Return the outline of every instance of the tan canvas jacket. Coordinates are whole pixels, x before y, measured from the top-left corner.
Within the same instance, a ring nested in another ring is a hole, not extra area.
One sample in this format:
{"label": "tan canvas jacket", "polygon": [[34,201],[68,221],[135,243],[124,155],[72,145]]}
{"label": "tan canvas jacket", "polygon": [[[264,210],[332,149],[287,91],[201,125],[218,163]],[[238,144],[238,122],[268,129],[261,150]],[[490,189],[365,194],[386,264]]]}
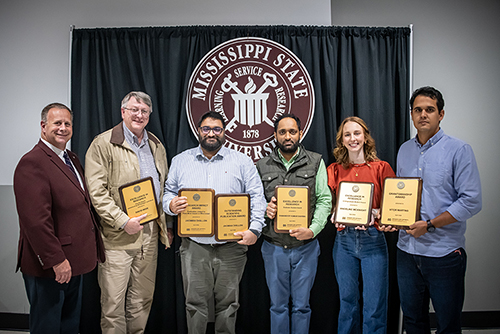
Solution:
{"label": "tan canvas jacket", "polygon": [[[123,210],[118,190],[121,185],[141,179],[138,158],[125,139],[122,122],[113,128],[95,137],[86,154],[85,165],[85,175],[92,203],[100,217],[100,222],[102,226],[102,233],[105,249],[140,249],[143,243],[142,231],[133,235],[129,235],[121,228],[129,218]],[[160,218],[149,224],[159,224],[161,242],[168,247],[166,220],[172,218],[164,214],[162,206],[163,189],[168,172],[166,150],[157,137],[148,131],[149,143],[160,179],[161,191],[158,207]]]}

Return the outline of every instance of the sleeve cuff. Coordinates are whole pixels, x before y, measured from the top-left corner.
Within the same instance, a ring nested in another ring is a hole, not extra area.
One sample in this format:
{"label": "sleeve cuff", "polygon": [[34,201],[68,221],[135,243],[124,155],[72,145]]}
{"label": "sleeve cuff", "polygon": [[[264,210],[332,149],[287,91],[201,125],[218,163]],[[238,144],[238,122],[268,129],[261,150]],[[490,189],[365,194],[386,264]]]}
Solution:
{"label": "sleeve cuff", "polygon": [[261,234],[262,233],[254,229],[249,229],[251,232],[257,236],[257,238],[259,238]]}

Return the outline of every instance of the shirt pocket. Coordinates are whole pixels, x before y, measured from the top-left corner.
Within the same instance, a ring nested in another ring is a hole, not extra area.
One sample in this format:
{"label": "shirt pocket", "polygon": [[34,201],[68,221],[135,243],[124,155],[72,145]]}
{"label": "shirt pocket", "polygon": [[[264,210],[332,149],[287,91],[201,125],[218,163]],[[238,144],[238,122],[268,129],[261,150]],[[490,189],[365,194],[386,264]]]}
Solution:
{"label": "shirt pocket", "polygon": [[446,165],[444,162],[444,159],[441,159],[436,162],[425,162],[425,169],[423,175],[423,182],[429,186],[436,187],[442,186],[444,183],[444,179],[447,172]]}

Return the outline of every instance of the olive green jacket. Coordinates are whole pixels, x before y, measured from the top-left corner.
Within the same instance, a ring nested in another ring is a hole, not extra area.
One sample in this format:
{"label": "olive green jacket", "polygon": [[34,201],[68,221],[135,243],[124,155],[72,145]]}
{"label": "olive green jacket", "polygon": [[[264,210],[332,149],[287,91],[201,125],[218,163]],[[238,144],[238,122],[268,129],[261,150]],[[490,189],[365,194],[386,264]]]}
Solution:
{"label": "olive green jacket", "polygon": [[[326,171],[321,155],[307,150],[300,143],[300,149],[298,155],[288,170],[279,157],[277,146],[270,155],[258,161],[256,165],[263,184],[266,199],[269,203],[275,194],[275,186],[280,185],[309,186],[309,210],[310,214],[309,218],[311,225],[310,227],[315,236],[324,228],[327,216],[331,213],[331,193],[327,186]],[[276,245],[287,248],[297,247],[306,244],[312,240],[302,241],[298,240],[287,233],[276,233],[274,230],[274,221],[266,217],[267,226],[262,231],[266,240]],[[327,189],[322,193],[316,193],[317,176],[320,165],[321,163],[324,173],[324,189]]]}

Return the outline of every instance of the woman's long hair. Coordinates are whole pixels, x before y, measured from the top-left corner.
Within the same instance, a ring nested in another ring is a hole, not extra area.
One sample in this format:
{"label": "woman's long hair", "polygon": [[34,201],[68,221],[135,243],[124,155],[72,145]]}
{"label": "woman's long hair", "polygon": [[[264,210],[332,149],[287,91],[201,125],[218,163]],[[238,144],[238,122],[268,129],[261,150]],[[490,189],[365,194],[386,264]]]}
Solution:
{"label": "woman's long hair", "polygon": [[360,125],[363,129],[365,142],[363,148],[365,161],[368,163],[379,159],[376,154],[375,140],[371,136],[368,128],[365,122],[360,118],[355,116],[351,116],[344,119],[339,128],[336,137],[336,147],[333,151],[333,153],[337,163],[341,164],[345,169],[349,168],[349,154],[347,149],[343,143],[343,131],[344,127],[347,122],[354,122]]}

